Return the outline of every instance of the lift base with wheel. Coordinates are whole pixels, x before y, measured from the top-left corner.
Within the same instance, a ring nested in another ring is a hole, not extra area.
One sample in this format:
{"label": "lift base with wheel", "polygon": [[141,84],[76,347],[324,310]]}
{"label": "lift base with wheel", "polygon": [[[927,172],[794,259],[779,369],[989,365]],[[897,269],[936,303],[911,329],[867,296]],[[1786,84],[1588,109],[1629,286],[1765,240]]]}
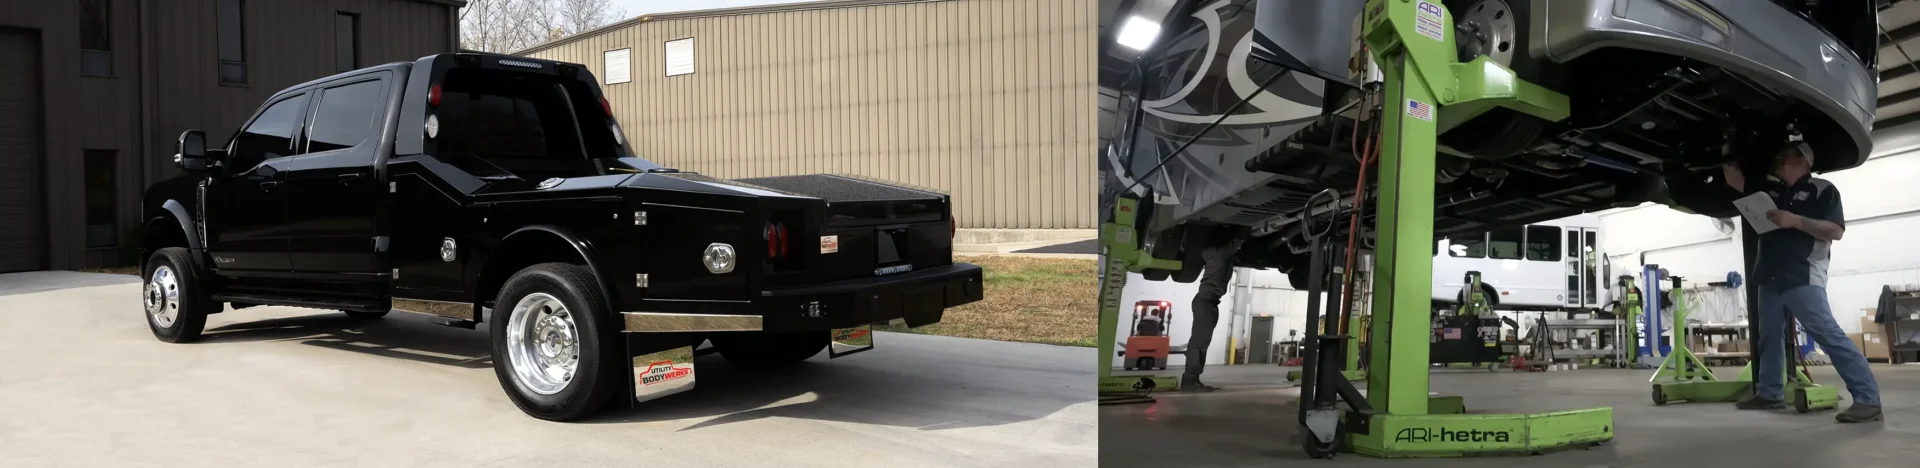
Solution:
{"label": "lift base with wheel", "polygon": [[[1376,457],[1438,457],[1543,452],[1557,449],[1586,447],[1614,439],[1612,410],[1608,407],[1526,414],[1435,414],[1429,391],[1430,304],[1437,134],[1499,105],[1554,122],[1568,117],[1567,97],[1516,78],[1512,71],[1483,57],[1464,63],[1457,61],[1452,16],[1435,0],[1369,0],[1364,11],[1365,43],[1383,72],[1386,97],[1381,125],[1384,136],[1380,161],[1373,324],[1371,331],[1368,393],[1359,402],[1347,401],[1349,407],[1334,424],[1303,417],[1311,457],[1332,456],[1315,448],[1311,441],[1329,441],[1328,446]],[[1323,380],[1309,371],[1305,388],[1321,385]]]}
{"label": "lift base with wheel", "polygon": [[[1734,402],[1753,393],[1752,368],[1750,363],[1736,379],[1728,381],[1701,380],[1672,382],[1660,382],[1652,384],[1652,400],[1657,405],[1685,402]],[[1840,400],[1839,388],[1815,384],[1803,368],[1794,367],[1794,371],[1788,374],[1785,389],[1788,404],[1801,413],[1838,408]]]}

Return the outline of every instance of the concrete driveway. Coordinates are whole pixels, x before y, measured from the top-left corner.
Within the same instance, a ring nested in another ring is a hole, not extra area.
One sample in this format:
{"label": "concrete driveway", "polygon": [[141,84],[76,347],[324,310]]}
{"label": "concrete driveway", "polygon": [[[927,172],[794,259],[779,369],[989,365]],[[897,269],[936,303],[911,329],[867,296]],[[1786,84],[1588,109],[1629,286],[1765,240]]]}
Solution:
{"label": "concrete driveway", "polygon": [[[1098,457],[1091,349],[882,333],[873,351],[829,361],[824,354],[795,368],[756,372],[736,370],[715,354],[699,358],[699,388],[633,409],[614,410],[582,423],[552,423],[525,416],[504,396],[493,374],[485,332],[442,327],[413,314],[395,313],[380,321],[356,322],[337,312],[274,307],[250,308],[211,316],[202,342],[176,345],[152,339],[137,305],[140,286],[133,277],[66,273],[0,274],[0,427],[0,457],[9,466],[261,466],[815,466],[840,468],[860,466],[1094,466]],[[47,282],[86,286],[47,290]]]}

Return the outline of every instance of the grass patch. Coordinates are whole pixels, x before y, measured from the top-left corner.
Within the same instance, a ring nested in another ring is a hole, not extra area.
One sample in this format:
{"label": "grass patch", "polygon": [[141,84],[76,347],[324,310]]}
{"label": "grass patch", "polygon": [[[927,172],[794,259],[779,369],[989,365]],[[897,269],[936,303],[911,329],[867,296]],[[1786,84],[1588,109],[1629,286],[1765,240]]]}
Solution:
{"label": "grass patch", "polygon": [[94,268],[82,269],[77,271],[88,273],[95,273],[114,274],[133,275],[137,276],[141,274],[138,266],[123,266],[122,267]]}
{"label": "grass patch", "polygon": [[1085,347],[1096,347],[1097,323],[1097,261],[1089,259],[1039,258],[1012,256],[957,256],[954,261],[972,263],[983,267],[984,297],[982,301],[946,310],[940,323],[915,329],[902,326],[876,325],[874,330]]}

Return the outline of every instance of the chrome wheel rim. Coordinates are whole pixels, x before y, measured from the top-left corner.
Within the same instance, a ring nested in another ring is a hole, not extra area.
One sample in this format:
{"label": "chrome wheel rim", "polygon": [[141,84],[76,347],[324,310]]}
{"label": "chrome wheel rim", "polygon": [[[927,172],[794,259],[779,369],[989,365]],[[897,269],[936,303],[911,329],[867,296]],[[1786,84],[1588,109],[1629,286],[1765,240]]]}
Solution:
{"label": "chrome wheel rim", "polygon": [[546,293],[533,293],[521,299],[512,309],[507,332],[507,343],[510,365],[516,380],[522,387],[540,395],[552,395],[564,389],[575,375],[579,360],[579,333],[570,311],[560,300]]}
{"label": "chrome wheel rim", "polygon": [[170,266],[162,265],[154,270],[144,288],[143,298],[144,308],[152,322],[162,328],[170,327],[177,320],[179,311],[179,280]]}
{"label": "chrome wheel rim", "polygon": [[1465,60],[1482,55],[1488,56],[1494,62],[1510,68],[1514,54],[1519,45],[1517,41],[1517,19],[1505,0],[1482,0],[1463,9],[1455,18],[1457,41]]}

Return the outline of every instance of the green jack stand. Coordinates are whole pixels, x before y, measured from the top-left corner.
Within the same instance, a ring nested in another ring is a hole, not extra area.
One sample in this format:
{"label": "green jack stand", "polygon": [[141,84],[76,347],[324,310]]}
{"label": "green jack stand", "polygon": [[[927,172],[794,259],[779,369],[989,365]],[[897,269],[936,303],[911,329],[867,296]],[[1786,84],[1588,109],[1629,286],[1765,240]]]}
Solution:
{"label": "green jack stand", "polygon": [[[1466,63],[1457,62],[1452,18],[1436,0],[1369,0],[1365,8],[1365,42],[1385,76],[1387,111],[1382,114],[1384,139],[1380,165],[1375,286],[1367,401],[1373,410],[1348,412],[1334,435],[1347,437],[1345,447],[1360,454],[1379,457],[1445,457],[1502,453],[1527,453],[1586,446],[1613,440],[1613,416],[1608,407],[1528,414],[1436,414],[1429,393],[1430,310],[1437,134],[1499,105],[1554,122],[1567,118],[1569,106],[1566,96],[1516,78],[1512,71],[1481,57]],[[1319,437],[1310,427],[1307,437]]]}
{"label": "green jack stand", "polygon": [[[1654,383],[1652,389],[1653,402],[1658,406],[1678,402],[1733,402],[1753,393],[1753,366],[1750,362],[1735,379],[1730,381],[1683,381]],[[1790,360],[1787,366],[1793,370],[1785,374],[1785,392],[1790,404],[1800,413],[1838,408],[1840,400],[1838,387],[1820,385],[1814,382],[1803,367],[1793,366]],[[1791,352],[1792,346],[1785,346],[1782,351]]]}
{"label": "green jack stand", "polygon": [[1100,287],[1100,323],[1097,341],[1099,353],[1098,372],[1098,389],[1104,404],[1110,395],[1119,398],[1144,396],[1156,391],[1171,391],[1177,389],[1178,381],[1177,377],[1144,375],[1114,376],[1111,361],[1114,352],[1119,315],[1128,271],[1138,272],[1148,268],[1176,270],[1181,268],[1181,262],[1154,258],[1146,252],[1137,238],[1136,223],[1140,200],[1122,196],[1115,203],[1114,221],[1102,225],[1100,236],[1104,254],[1102,260],[1103,275]]}
{"label": "green jack stand", "polygon": [[[1664,376],[1672,383],[1697,380],[1704,381],[1718,381],[1707,365],[1691,351],[1687,321],[1689,313],[1682,287],[1683,277],[1674,276],[1667,278],[1674,283],[1669,292],[1673,306],[1672,315],[1673,330],[1670,336],[1670,351],[1649,382],[1659,381]],[[1656,404],[1660,403],[1656,398]]]}

